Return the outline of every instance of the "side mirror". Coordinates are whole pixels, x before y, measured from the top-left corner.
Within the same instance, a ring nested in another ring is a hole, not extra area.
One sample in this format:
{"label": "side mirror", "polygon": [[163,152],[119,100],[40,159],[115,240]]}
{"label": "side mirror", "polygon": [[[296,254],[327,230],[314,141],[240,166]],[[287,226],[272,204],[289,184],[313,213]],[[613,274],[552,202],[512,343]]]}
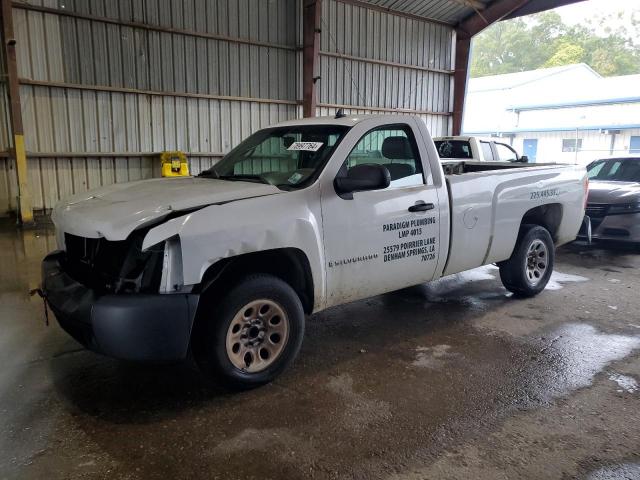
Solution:
{"label": "side mirror", "polygon": [[339,196],[346,199],[353,199],[352,193],[358,191],[367,191],[387,188],[390,184],[391,180],[389,171],[385,166],[374,164],[357,165],[349,169],[346,176],[336,177],[334,180],[334,189]]}

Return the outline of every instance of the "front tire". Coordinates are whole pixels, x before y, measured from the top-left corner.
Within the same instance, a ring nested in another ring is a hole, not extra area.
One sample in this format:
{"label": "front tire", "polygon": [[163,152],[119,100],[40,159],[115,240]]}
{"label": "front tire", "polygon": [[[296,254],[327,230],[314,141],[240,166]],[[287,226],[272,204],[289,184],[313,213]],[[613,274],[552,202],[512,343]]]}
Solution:
{"label": "front tire", "polygon": [[292,288],[284,281],[271,275],[257,274],[246,277],[240,281],[219,301],[206,302],[198,320],[199,324],[193,344],[196,362],[203,371],[227,386],[236,389],[254,388],[272,381],[288,367],[299,352],[304,334],[304,312],[300,299]]}
{"label": "front tire", "polygon": [[509,259],[498,264],[500,271],[500,276],[503,284],[508,290],[521,297],[532,297],[544,290],[552,274],[555,260],[555,247],[550,234],[544,227],[533,225],[522,225],[514,251]]}

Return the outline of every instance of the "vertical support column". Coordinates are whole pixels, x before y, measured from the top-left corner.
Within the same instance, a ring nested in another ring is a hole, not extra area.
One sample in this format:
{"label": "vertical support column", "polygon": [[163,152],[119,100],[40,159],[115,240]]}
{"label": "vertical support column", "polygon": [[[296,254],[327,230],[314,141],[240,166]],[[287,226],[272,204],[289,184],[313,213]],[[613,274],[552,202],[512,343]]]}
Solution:
{"label": "vertical support column", "polygon": [[454,82],[454,98],[452,135],[460,135],[462,126],[465,96],[468,77],[468,72],[470,52],[471,38],[465,31],[456,30],[456,37],[455,61]]}
{"label": "vertical support column", "polygon": [[13,144],[13,153],[16,163],[17,176],[19,193],[19,219],[24,224],[33,223],[33,213],[28,178],[27,164],[21,108],[16,55],[16,41],[14,35],[12,8],[11,0],[1,0],[2,26],[2,40],[5,51],[5,57],[9,98],[10,102],[10,115]]}
{"label": "vertical support column", "polygon": [[303,117],[312,117],[316,115],[316,107],[317,103],[315,83],[319,78],[316,74],[319,64],[322,0],[304,0],[303,7],[303,84],[302,88],[303,98]]}

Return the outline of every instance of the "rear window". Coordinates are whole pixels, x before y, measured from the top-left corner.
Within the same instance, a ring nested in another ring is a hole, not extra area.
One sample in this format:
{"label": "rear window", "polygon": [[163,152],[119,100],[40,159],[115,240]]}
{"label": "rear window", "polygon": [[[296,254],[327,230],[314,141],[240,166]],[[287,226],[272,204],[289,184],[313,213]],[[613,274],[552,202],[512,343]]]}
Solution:
{"label": "rear window", "polygon": [[440,158],[470,159],[473,159],[470,144],[468,141],[456,140],[438,140],[434,142]]}
{"label": "rear window", "polygon": [[490,142],[481,141],[480,144],[483,152],[484,160],[487,161],[493,161],[494,159],[493,153]]}

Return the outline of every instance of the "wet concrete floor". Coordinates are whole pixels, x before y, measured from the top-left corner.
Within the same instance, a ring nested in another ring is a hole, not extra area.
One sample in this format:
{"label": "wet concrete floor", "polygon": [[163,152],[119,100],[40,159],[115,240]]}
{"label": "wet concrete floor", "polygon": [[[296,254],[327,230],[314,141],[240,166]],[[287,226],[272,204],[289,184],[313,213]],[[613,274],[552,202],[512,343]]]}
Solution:
{"label": "wet concrete floor", "polygon": [[633,249],[573,245],[559,250],[556,272],[549,288],[533,300],[512,299],[500,283],[494,266],[333,309],[309,318],[304,346],[296,364],[274,384],[241,394],[224,392],[202,378],[191,365],[147,366],[120,362],[85,351],[54,323],[44,327],[42,301],[26,294],[39,283],[39,263],[44,253],[55,248],[51,229],[19,231],[7,224],[0,227],[0,479],[77,479],[84,478],[159,479],[176,478],[259,479],[353,478],[357,479],[640,478],[640,257]]}

